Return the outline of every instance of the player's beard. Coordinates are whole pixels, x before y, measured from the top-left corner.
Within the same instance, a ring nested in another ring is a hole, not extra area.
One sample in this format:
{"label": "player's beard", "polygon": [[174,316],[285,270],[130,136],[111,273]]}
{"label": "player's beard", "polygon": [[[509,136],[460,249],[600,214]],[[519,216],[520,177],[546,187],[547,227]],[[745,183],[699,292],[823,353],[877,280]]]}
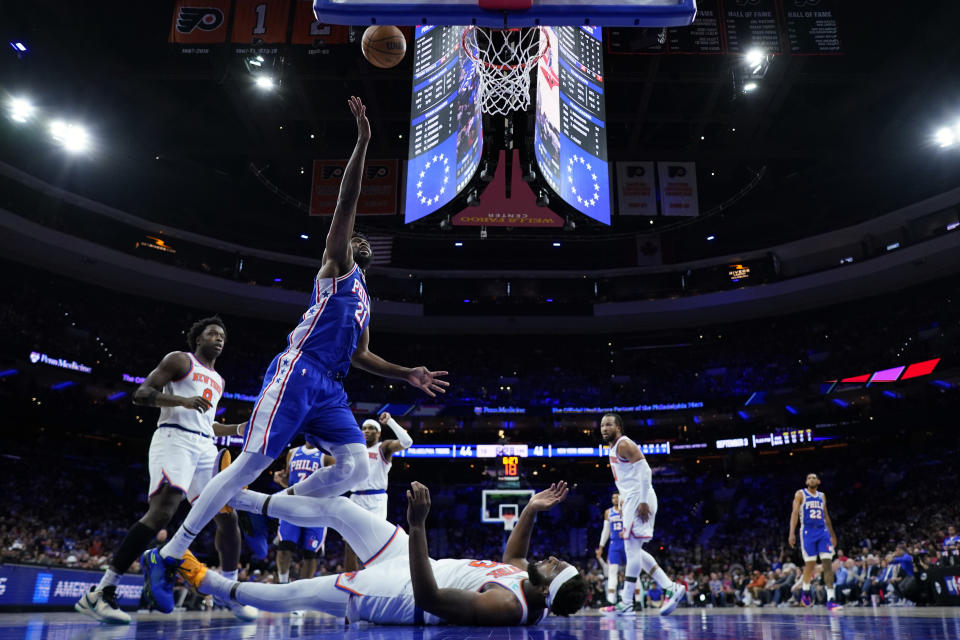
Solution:
{"label": "player's beard", "polygon": [[542,586],[548,583],[539,568],[537,563],[529,563],[527,569],[528,577],[532,585],[537,586]]}
{"label": "player's beard", "polygon": [[355,262],[358,264],[361,270],[366,270],[370,264],[372,260],[372,253],[364,254],[358,253],[360,252],[355,252],[354,257]]}

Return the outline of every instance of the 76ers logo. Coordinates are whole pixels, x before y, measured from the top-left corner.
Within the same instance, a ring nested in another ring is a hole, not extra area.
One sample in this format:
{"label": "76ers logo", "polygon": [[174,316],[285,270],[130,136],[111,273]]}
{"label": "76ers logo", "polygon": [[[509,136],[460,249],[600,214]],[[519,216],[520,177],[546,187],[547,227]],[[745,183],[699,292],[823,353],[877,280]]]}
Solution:
{"label": "76ers logo", "polygon": [[205,7],[192,7],[186,6],[179,9],[176,28],[178,32],[185,33],[190,33],[196,28],[206,31],[212,31],[221,26],[224,20],[223,12],[219,8]]}

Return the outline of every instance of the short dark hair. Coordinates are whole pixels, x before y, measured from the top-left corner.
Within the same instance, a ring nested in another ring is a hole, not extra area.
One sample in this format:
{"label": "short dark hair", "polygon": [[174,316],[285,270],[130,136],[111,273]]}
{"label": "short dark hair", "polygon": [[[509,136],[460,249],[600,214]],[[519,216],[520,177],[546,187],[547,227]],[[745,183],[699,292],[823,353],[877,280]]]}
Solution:
{"label": "short dark hair", "polygon": [[570,579],[562,585],[553,599],[550,611],[556,615],[567,616],[574,614],[584,606],[587,600],[589,592],[589,588],[585,578],[579,574]]}
{"label": "short dark hair", "polygon": [[352,234],[351,239],[357,237],[358,237],[368,242],[369,242],[369,239],[366,234],[360,231],[356,230],[354,230]]}
{"label": "short dark hair", "polygon": [[618,413],[610,412],[606,412],[601,417],[601,421],[605,417],[609,416],[613,418],[618,428],[623,432],[623,422],[621,417]]}
{"label": "short dark hair", "polygon": [[187,338],[188,350],[192,352],[196,349],[196,340],[209,325],[216,325],[221,327],[226,335],[227,331],[224,323],[219,316],[211,316],[199,320],[192,324],[187,333]]}

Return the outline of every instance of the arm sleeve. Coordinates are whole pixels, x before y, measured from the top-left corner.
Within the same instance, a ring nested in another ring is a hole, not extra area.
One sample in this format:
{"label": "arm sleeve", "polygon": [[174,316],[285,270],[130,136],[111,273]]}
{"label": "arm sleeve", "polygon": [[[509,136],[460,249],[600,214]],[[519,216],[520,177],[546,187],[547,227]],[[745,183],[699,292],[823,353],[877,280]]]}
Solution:
{"label": "arm sleeve", "polygon": [[608,543],[610,535],[610,528],[608,520],[604,520],[599,545],[600,548],[603,548]]}
{"label": "arm sleeve", "polygon": [[644,495],[644,501],[649,494],[652,486],[652,471],[645,458],[634,463],[635,465],[639,465],[639,476],[641,495]]}
{"label": "arm sleeve", "polygon": [[387,421],[387,425],[391,428],[396,436],[398,441],[404,449],[408,449],[413,444],[413,440],[405,429],[403,429],[392,417]]}

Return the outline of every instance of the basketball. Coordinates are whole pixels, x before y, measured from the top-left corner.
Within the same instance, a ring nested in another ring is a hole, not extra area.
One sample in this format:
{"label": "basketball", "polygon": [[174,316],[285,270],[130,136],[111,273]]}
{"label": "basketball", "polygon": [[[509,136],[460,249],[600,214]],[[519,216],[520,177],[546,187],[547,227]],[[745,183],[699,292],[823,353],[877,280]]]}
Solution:
{"label": "basketball", "polygon": [[390,68],[396,66],[403,59],[406,49],[406,40],[400,29],[394,26],[375,26],[367,27],[363,35],[361,46],[364,57],[373,65],[380,68]]}

